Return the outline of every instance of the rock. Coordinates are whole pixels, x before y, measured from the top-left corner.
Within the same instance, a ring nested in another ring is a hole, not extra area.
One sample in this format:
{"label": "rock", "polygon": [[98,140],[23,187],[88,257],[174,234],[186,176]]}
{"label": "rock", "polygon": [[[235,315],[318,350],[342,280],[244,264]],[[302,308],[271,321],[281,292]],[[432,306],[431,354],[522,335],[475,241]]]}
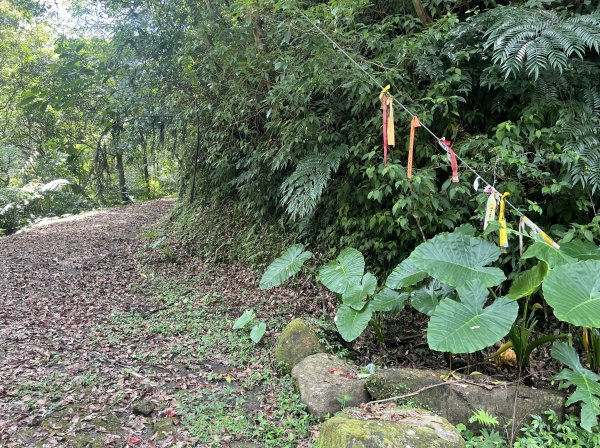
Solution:
{"label": "rock", "polygon": [[138,400],[133,403],[133,413],[137,415],[149,416],[155,409],[155,405],[153,402],[146,400]]}
{"label": "rock", "polygon": [[427,411],[415,409],[383,408],[374,413],[359,409],[345,411],[328,420],[321,428],[317,444],[321,448],[465,448],[465,443],[460,435],[452,425],[445,419]]}
{"label": "rock", "polygon": [[[410,401],[433,411],[437,414],[448,419],[452,424],[466,423],[476,409],[484,409],[498,418],[500,429],[513,419],[513,409],[516,386],[512,384],[502,383],[484,375],[470,376],[457,375],[445,385],[431,388],[409,398]],[[367,380],[367,388],[373,399],[378,400],[416,391],[424,387],[440,383],[447,372],[443,371],[401,368],[397,369],[382,369]],[[551,409],[562,415],[565,398],[563,394],[557,391],[542,389],[533,389],[524,385],[519,385],[516,412],[516,427],[519,428],[528,421],[532,414],[541,415],[544,411]],[[460,382],[461,378],[468,382]]]}
{"label": "rock", "polygon": [[323,353],[324,351],[316,335],[305,323],[302,319],[294,319],[286,326],[277,340],[276,357],[276,361],[282,366],[282,370],[286,373],[290,373],[294,366],[307,357],[316,353]]}
{"label": "rock", "polygon": [[306,404],[310,413],[322,420],[326,415],[336,413],[344,407],[355,406],[369,401],[369,396],[366,389],[364,380],[357,379],[357,371],[345,362],[331,355],[323,353],[319,353],[307,357],[294,367],[292,371],[292,377],[296,380],[301,396],[301,401]]}

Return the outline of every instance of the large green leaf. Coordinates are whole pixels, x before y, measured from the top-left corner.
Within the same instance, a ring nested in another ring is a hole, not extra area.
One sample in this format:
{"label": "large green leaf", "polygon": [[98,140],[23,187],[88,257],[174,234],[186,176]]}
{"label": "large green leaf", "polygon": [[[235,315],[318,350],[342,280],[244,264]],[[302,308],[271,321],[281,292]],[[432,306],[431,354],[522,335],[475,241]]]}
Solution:
{"label": "large green leaf", "polygon": [[404,305],[409,296],[409,293],[401,293],[390,288],[385,287],[374,296],[370,305],[374,311],[383,311],[387,312],[394,311],[400,311]]}
{"label": "large green leaf", "polygon": [[336,313],[335,320],[336,326],[343,339],[349,342],[359,337],[368,325],[371,319],[373,311],[370,306],[366,306],[362,311],[358,311],[346,305],[342,304],[338,309]]}
{"label": "large green leaf", "polygon": [[253,326],[253,327],[250,334],[250,337],[253,342],[258,344],[263,337],[266,331],[266,323],[262,321]]}
{"label": "large green leaf", "polygon": [[365,265],[364,258],[361,252],[353,248],[347,248],[341,251],[337,259],[326,264],[319,270],[319,277],[324,286],[333,292],[343,294],[349,286],[359,285],[363,276]]}
{"label": "large green leaf", "polygon": [[233,329],[235,330],[243,328],[256,317],[254,312],[251,310],[246,310],[241,316],[237,318],[233,325]]}
{"label": "large green leaf", "polygon": [[373,295],[377,286],[377,280],[375,276],[369,272],[364,275],[360,284],[349,285],[345,292],[343,293],[342,298],[343,303],[357,310],[361,310],[365,304],[364,298]]}
{"label": "large green leaf", "polygon": [[503,338],[509,331],[517,316],[519,308],[517,302],[504,298],[498,298],[490,306],[483,308],[489,295],[484,283],[471,281],[458,289],[460,302],[447,298],[441,301],[434,311],[428,326],[427,337],[430,348],[434,350],[455,353],[471,353],[489,347]]}
{"label": "large green leaf", "polygon": [[443,233],[420,245],[415,249],[410,258],[416,267],[426,272],[434,278],[444,283],[457,287],[465,284],[469,281],[479,281],[490,287],[500,284],[505,278],[504,273],[497,267],[485,267],[499,258],[500,252],[499,248],[486,240],[459,233]]}
{"label": "large green leaf", "polygon": [[591,259],[596,260],[600,260],[600,248],[593,243],[589,241],[577,240],[573,240],[566,243],[561,243],[561,251],[568,256],[580,260],[586,260]]}
{"label": "large green leaf", "polygon": [[569,406],[581,401],[581,426],[589,432],[598,424],[597,418],[600,413],[600,375],[597,374],[583,367],[574,348],[566,343],[557,341],[553,343],[551,354],[552,357],[569,367],[569,369],[564,369],[551,379],[563,381],[558,388],[564,389],[571,387],[576,387],[575,391],[568,399],[565,404]]}
{"label": "large green leaf", "polygon": [[386,287],[394,289],[400,289],[404,287],[415,285],[426,277],[427,277],[427,273],[417,268],[413,263],[409,257],[397,265],[387,278],[386,283]]}
{"label": "large green leaf", "polygon": [[289,247],[281,256],[277,258],[268,266],[261,279],[259,285],[260,289],[269,289],[280,285],[299,272],[305,262],[312,257],[312,253],[304,250],[304,246],[300,244],[296,244]]}
{"label": "large green leaf", "polygon": [[536,258],[549,264],[550,268],[552,268],[566,264],[575,262],[577,260],[569,256],[563,251],[555,249],[554,247],[544,242],[534,242],[525,252],[521,258],[524,259]]}
{"label": "large green leaf", "polygon": [[558,319],[578,326],[595,327],[600,327],[600,260],[587,260],[560,266],[550,271],[543,284],[544,299],[549,303]]}
{"label": "large green leaf", "polygon": [[548,264],[545,262],[539,262],[536,266],[519,274],[512,283],[507,297],[516,300],[521,298],[530,296],[538,290],[548,272]]}
{"label": "large green leaf", "polygon": [[426,315],[431,316],[441,300],[447,297],[454,291],[454,287],[441,283],[436,280],[432,280],[429,284],[413,292],[410,298],[412,307]]}

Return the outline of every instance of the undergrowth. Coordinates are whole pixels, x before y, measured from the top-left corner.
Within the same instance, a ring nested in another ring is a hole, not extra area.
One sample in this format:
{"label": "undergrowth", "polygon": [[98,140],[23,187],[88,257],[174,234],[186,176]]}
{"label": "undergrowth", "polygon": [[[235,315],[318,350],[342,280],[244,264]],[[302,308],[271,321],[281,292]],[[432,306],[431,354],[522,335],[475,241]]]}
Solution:
{"label": "undergrowth", "polygon": [[295,237],[283,223],[273,220],[254,220],[236,210],[233,206],[208,200],[197,201],[190,205],[187,201],[180,200],[174,209],[163,231],[169,235],[170,244],[175,245],[189,255],[196,256],[213,261],[229,263],[236,262],[247,262],[251,268],[260,268],[265,266],[279,253],[293,242]]}
{"label": "undergrowth", "polygon": [[[147,310],[114,314],[107,325],[101,329],[102,335],[115,345],[129,340],[153,342],[139,345],[131,356],[145,365],[157,368],[178,365],[181,371],[199,378],[199,387],[176,390],[177,415],[181,416],[180,424],[196,442],[196,446],[207,447],[227,446],[235,442],[251,442],[263,447],[286,447],[309,446],[311,426],[317,423],[307,412],[290,378],[279,376],[275,362],[271,357],[273,338],[268,334],[260,344],[254,344],[249,338],[231,329],[238,309],[220,306],[231,298],[218,293],[219,284],[210,291],[194,286],[199,284],[198,278],[172,280],[157,276],[147,282],[145,288],[155,296],[155,304]],[[267,319],[268,329],[283,327],[283,321],[276,317]]]}
{"label": "undergrowth", "polygon": [[553,411],[546,411],[543,416],[534,415],[532,421],[521,429],[521,434],[512,445],[502,438],[494,424],[490,425],[477,434],[462,425],[456,425],[465,440],[467,448],[509,448],[543,448],[547,447],[558,448],[595,448],[600,447],[600,433],[596,430],[590,433],[580,427],[578,418],[573,415],[567,415],[563,420]]}

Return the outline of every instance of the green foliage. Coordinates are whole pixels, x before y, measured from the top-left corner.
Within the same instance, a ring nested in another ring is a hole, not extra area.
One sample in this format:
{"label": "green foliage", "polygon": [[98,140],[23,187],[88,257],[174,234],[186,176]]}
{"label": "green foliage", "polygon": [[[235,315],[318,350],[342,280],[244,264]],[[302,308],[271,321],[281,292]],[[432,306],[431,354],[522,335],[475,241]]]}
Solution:
{"label": "green foliage", "polygon": [[534,416],[531,423],[522,428],[523,435],[515,441],[514,448],[539,448],[553,446],[557,447],[561,446],[577,448],[583,448],[592,447],[600,445],[600,435],[597,431],[589,432],[582,429],[579,425],[578,419],[572,415],[567,415],[562,422],[554,411],[547,411],[544,417],[540,416]]}
{"label": "green foliage", "polygon": [[336,326],[343,339],[347,341],[352,341],[359,337],[367,327],[373,315],[373,310],[369,305],[364,306],[362,310],[356,310],[345,304],[343,304],[338,307],[335,317]]}
{"label": "green foliage", "polygon": [[588,431],[592,431],[592,428],[597,426],[598,422],[597,417],[600,413],[600,376],[589,370],[583,367],[574,348],[563,342],[554,342],[551,353],[553,358],[568,366],[553,378],[562,381],[559,388],[575,387],[575,392],[571,394],[566,403],[567,406],[581,402],[581,426]]}
{"label": "green foliage", "polygon": [[485,33],[486,41],[484,48],[493,50],[493,61],[506,77],[515,76],[522,70],[536,80],[542,71],[554,70],[562,74],[567,69],[570,59],[574,57],[583,60],[587,51],[600,52],[600,14],[565,17],[558,12],[538,9],[530,9],[514,7],[498,7],[481,19],[491,25]]}
{"label": "green foliage", "polygon": [[488,292],[484,284],[477,280],[469,281],[457,288],[460,299],[460,303],[448,297],[441,301],[433,313],[429,322],[427,333],[428,345],[434,350],[455,353],[472,353],[492,345],[505,336],[509,331],[517,316],[519,307],[517,303],[507,298],[498,298],[490,305],[484,308],[488,298]]}
{"label": "green foliage", "polygon": [[290,246],[279,258],[278,256],[268,267],[261,278],[259,287],[262,289],[269,289],[280,285],[298,273],[306,261],[312,257],[312,253],[304,250],[304,246],[300,244]]}
{"label": "green foliage", "polygon": [[454,286],[465,285],[467,281],[479,281],[487,287],[498,285],[506,278],[501,270],[495,267],[485,267],[499,258],[500,252],[497,246],[485,240],[456,232],[451,234],[441,234],[418,246],[411,255],[412,262],[420,269],[439,281]]}
{"label": "green foliage", "polygon": [[427,277],[427,273],[418,269],[414,264],[410,258],[404,260],[393,269],[386,281],[386,286],[393,289],[398,289],[415,285]]}
{"label": "green foliage", "polygon": [[[535,415],[530,423],[521,428],[521,434],[511,447],[515,448],[573,447],[578,448],[586,448],[598,446],[600,442],[600,435],[597,431],[589,432],[580,427],[577,417],[573,415],[567,415],[562,421],[554,411],[546,411],[543,416]],[[465,440],[467,448],[507,448],[509,444],[500,435],[497,431],[482,430],[478,435],[466,428],[464,424],[458,424],[457,428]]]}
{"label": "green foliage", "polygon": [[235,330],[243,328],[249,323],[256,317],[255,314],[252,310],[247,310],[239,317],[238,317],[234,323],[232,328]]}
{"label": "green foliage", "polygon": [[[250,310],[246,310],[241,316],[237,318],[232,327],[234,330],[238,330],[248,327],[246,326],[256,319],[254,311]],[[262,339],[266,331],[266,322],[260,321],[252,326],[250,333],[250,339],[257,345]]]}
{"label": "green foliage", "polygon": [[519,274],[513,281],[508,292],[507,297],[511,299],[516,300],[526,297],[529,297],[535,293],[541,285],[548,272],[548,264],[544,262],[539,262],[536,266]]}
{"label": "green foliage", "polygon": [[498,418],[490,414],[484,409],[476,409],[473,414],[469,419],[469,423],[478,423],[481,425],[488,427],[493,427],[498,425]]}
{"label": "green foliage", "polygon": [[600,327],[600,288],[598,284],[598,274],[600,270],[600,260],[587,260],[556,267],[550,271],[543,285],[544,298],[552,307],[557,318],[577,326],[592,327]]}
{"label": "green foliage", "polygon": [[360,283],[363,277],[365,266],[364,256],[357,250],[353,248],[347,248],[341,251],[337,259],[326,264],[319,270],[319,278],[323,285],[335,293],[343,294],[351,287]]}

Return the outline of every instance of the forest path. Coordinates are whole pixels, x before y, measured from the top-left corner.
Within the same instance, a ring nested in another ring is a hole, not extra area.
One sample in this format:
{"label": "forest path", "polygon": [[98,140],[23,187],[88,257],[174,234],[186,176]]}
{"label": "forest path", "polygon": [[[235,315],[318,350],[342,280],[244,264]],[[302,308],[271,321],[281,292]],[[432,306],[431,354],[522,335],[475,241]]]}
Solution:
{"label": "forest path", "polygon": [[119,388],[111,381],[101,382],[123,366],[104,344],[93,337],[94,327],[105,322],[110,314],[145,309],[147,298],[133,291],[131,286],[142,282],[140,267],[135,255],[145,242],[137,237],[148,226],[154,223],[172,207],[173,200],[157,200],[124,206],[55,221],[33,227],[27,232],[0,240],[0,446],[88,446],[87,438],[72,439],[81,429],[111,432],[107,427],[116,416],[105,412],[104,404],[114,398],[115,391],[133,387],[127,394],[131,399],[144,394],[134,386],[143,383],[135,372],[130,372],[132,386],[121,383]]}
{"label": "forest path", "polygon": [[[180,238],[176,233],[148,229],[173,206],[173,201],[158,200],[115,208],[36,226],[27,232],[0,240],[0,447],[70,447],[81,448],[126,447],[308,447],[315,438],[314,419],[307,415],[290,378],[278,374],[272,348],[278,332],[292,317],[320,313],[323,295],[307,281],[292,288],[279,288],[276,292],[257,290],[259,274],[243,264],[219,263],[212,258],[192,257],[177,249]],[[253,309],[269,330],[259,345],[249,339],[249,330],[232,331],[233,321],[247,309]],[[199,225],[196,245],[208,238]]]}

